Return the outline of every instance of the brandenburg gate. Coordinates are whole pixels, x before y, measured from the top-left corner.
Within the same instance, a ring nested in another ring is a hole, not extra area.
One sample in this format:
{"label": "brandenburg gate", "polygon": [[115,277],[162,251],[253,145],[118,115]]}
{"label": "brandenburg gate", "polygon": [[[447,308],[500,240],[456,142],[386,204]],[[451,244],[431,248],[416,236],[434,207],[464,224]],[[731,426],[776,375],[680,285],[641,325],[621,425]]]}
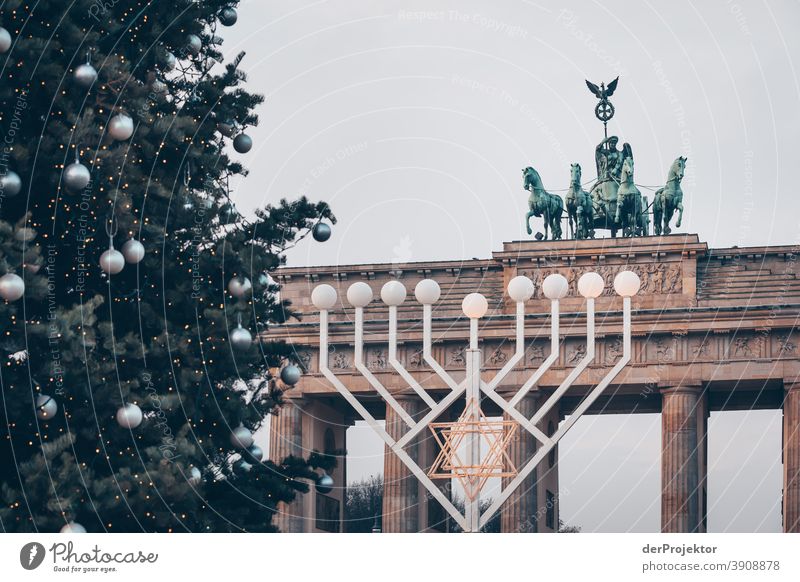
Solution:
{"label": "brandenburg gate", "polygon": [[[660,413],[662,430],[661,461],[661,529],[665,532],[705,532],[707,511],[708,421],[710,412],[758,409],[783,409],[783,529],[800,533],[800,334],[796,328],[800,311],[800,286],[796,266],[799,247],[779,246],[711,249],[695,235],[678,234],[661,236],[574,240],[508,242],[489,259],[290,268],[277,271],[282,294],[304,317],[268,331],[267,337],[292,343],[305,372],[299,383],[285,393],[287,403],[271,422],[270,457],[277,462],[291,454],[303,456],[314,450],[328,452],[347,449],[346,430],[357,418],[353,408],[319,371],[320,319],[310,300],[313,288],[325,282],[338,290],[338,302],[329,312],[328,365],[373,417],[385,420],[387,433],[398,439],[405,428],[394,408],[388,406],[354,365],[354,311],[344,298],[351,282],[364,281],[377,293],[387,281],[398,280],[411,290],[422,279],[435,279],[441,285],[441,297],[432,307],[433,356],[454,377],[463,377],[471,323],[460,310],[463,296],[478,291],[490,301],[487,315],[480,319],[483,376],[493,376],[515,353],[515,306],[506,293],[507,284],[521,274],[533,281],[534,294],[526,303],[524,357],[495,389],[501,395],[513,393],[550,354],[550,302],[542,294],[542,283],[549,274],[561,273],[570,286],[562,305],[557,358],[516,407],[529,419],[587,354],[585,300],[575,289],[581,275],[592,270],[604,277],[605,291],[596,300],[596,341],[594,359],[537,427],[551,436],[622,355],[621,300],[611,286],[617,272],[630,269],[640,277],[641,289],[632,299],[631,361],[585,413],[592,414]],[[424,489],[406,465],[388,450],[384,458],[383,532],[439,531],[446,520],[437,500]],[[502,531],[549,532],[558,530],[558,452],[556,447],[505,501],[500,509]],[[418,393],[392,367],[387,349],[389,326],[385,309],[376,303],[364,307],[364,365],[414,420],[427,410]],[[275,524],[286,532],[342,531],[346,465],[342,458],[332,476],[337,486],[329,494],[313,490],[281,508]],[[435,401],[449,390],[422,356],[423,330],[420,305],[408,300],[397,307],[397,359]],[[439,442],[426,430],[405,448],[419,467],[430,467],[438,454]],[[508,461],[522,467],[536,452],[537,440],[520,430],[507,446]],[[487,417],[503,417],[486,398],[481,404]],[[442,414],[442,420],[454,419],[463,411],[455,408]]]}

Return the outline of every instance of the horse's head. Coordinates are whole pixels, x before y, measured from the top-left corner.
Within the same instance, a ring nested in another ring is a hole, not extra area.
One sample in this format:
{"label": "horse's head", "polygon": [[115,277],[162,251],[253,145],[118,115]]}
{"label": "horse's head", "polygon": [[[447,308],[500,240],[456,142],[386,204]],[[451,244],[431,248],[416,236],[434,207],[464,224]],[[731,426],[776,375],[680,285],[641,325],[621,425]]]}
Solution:
{"label": "horse's head", "polygon": [[523,176],[523,184],[524,188],[529,190],[541,183],[541,180],[537,172],[534,168],[530,166],[522,170]]}
{"label": "horse's head", "polygon": [[574,162],[571,166],[571,181],[574,185],[575,183],[580,184],[581,180],[581,174],[582,172],[580,164]]}
{"label": "horse's head", "polygon": [[634,168],[634,162],[632,157],[626,157],[623,162],[621,169],[621,174],[620,181],[623,182],[633,178]]}
{"label": "horse's head", "polygon": [[679,182],[683,179],[685,172],[685,167],[687,158],[683,156],[679,156],[673,163],[670,169],[670,176],[667,178],[670,180],[675,180]]}

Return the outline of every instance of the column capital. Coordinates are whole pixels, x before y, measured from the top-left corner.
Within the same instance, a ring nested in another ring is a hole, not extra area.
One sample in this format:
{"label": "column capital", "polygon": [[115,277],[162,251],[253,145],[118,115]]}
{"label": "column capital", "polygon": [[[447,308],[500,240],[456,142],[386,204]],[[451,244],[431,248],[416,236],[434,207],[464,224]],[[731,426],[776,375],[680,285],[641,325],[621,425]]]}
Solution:
{"label": "column capital", "polygon": [[662,394],[689,393],[698,395],[702,393],[704,388],[702,381],[682,381],[678,382],[659,382],[658,385],[659,390]]}
{"label": "column capital", "polygon": [[800,378],[796,378],[791,380],[784,380],[784,390],[787,392],[796,392],[800,391]]}

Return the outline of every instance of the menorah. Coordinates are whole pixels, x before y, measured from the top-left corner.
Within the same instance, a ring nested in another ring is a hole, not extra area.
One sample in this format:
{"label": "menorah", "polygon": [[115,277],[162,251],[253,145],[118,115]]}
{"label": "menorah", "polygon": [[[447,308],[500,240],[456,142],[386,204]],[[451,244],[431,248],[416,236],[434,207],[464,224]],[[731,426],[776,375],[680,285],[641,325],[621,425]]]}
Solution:
{"label": "menorah", "polygon": [[[328,314],[337,302],[337,291],[325,283],[314,288],[311,299],[320,312],[319,370],[430,493],[467,533],[479,531],[606,389],[631,359],[631,299],[639,290],[640,278],[632,271],[622,271],[614,278],[614,289],[623,299],[623,354],[619,360],[551,436],[536,427],[595,358],[595,299],[604,292],[604,278],[593,272],[584,274],[578,281],[578,292],[586,299],[586,354],[530,419],[518,411],[517,406],[559,358],[559,301],[569,293],[569,282],[561,274],[551,274],[542,282],[542,292],[551,301],[551,350],[549,355],[508,401],[495,389],[525,357],[525,304],[534,294],[534,284],[529,278],[519,275],[510,281],[506,292],[516,304],[515,353],[489,382],[482,380],[482,355],[479,346],[478,322],[488,312],[488,301],[481,293],[471,293],[463,298],[462,309],[469,322],[469,347],[466,351],[464,380],[455,380],[434,357],[432,350],[432,309],[442,294],[438,283],[431,279],[422,280],[415,287],[415,296],[423,310],[423,360],[450,390],[437,401],[427,392],[397,358],[397,310],[406,299],[407,289],[396,279],[383,285],[380,294],[389,314],[388,363],[428,407],[428,411],[416,422],[364,363],[363,310],[373,299],[373,290],[364,282],[355,282],[347,289],[347,299],[355,311],[355,334],[354,367],[409,428],[399,439],[393,438],[328,366]],[[427,427],[442,448],[428,473],[422,469],[404,449]],[[524,429],[540,443],[536,453],[522,468],[516,469],[504,450],[517,427]],[[432,479],[454,479],[462,483],[465,493],[465,512],[461,513]],[[490,477],[505,477],[510,479],[487,509],[481,514],[479,506],[480,491]],[[512,420],[494,421],[483,415],[480,404],[484,394]],[[436,422],[437,418],[463,397],[465,409],[456,422]],[[480,451],[483,442],[488,453]]]}

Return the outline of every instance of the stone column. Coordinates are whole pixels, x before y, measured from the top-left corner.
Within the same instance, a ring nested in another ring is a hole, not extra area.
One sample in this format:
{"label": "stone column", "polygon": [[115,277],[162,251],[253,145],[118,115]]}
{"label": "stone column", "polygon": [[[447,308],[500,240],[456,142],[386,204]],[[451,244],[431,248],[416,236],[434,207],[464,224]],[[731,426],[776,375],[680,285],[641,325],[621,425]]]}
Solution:
{"label": "stone column", "polygon": [[[386,445],[384,456],[384,487],[382,517],[382,531],[386,533],[417,533],[427,526],[420,523],[419,506],[420,501],[419,494],[420,484],[403,462]],[[388,404],[386,410],[386,430],[393,439],[398,439],[408,430],[408,426]],[[399,404],[416,421],[421,415],[423,403],[415,396],[395,396]],[[405,450],[415,462],[419,462],[419,436],[405,447]]]}
{"label": "stone column", "polygon": [[[534,533],[538,531],[538,490],[537,485],[538,481],[539,467],[536,467],[520,486],[510,495],[501,508],[501,532],[506,533],[529,532]],[[516,433],[508,448],[508,455],[518,471],[522,469],[536,452],[538,442],[530,433],[521,427],[517,427]],[[519,404],[516,409],[529,418],[533,417],[537,409],[538,394],[529,394]],[[506,477],[501,480],[504,488],[513,478]],[[504,415],[504,420],[510,420],[509,415]],[[547,462],[546,458],[543,463]]]}
{"label": "stone column", "polygon": [[783,527],[785,533],[800,533],[800,382],[784,384],[786,390],[783,411]]}
{"label": "stone column", "polygon": [[701,453],[701,447],[705,448],[705,430],[698,427],[705,426],[707,408],[702,401],[704,397],[702,387],[698,384],[666,388],[662,389],[662,477],[661,526],[662,532],[679,533],[691,533],[703,531],[705,519],[702,514],[704,510],[702,488],[705,484],[705,470],[701,476],[701,462],[705,468],[705,455]]}
{"label": "stone column", "polygon": [[[274,462],[279,464],[287,457],[291,455],[301,457],[305,456],[303,448],[303,414],[301,403],[297,400],[288,399],[277,415],[270,418],[270,447],[269,458]],[[304,503],[303,495],[298,493],[294,501],[288,504],[279,503],[278,512],[273,519],[273,523],[281,532],[294,533],[300,533],[304,531],[303,507]]]}

